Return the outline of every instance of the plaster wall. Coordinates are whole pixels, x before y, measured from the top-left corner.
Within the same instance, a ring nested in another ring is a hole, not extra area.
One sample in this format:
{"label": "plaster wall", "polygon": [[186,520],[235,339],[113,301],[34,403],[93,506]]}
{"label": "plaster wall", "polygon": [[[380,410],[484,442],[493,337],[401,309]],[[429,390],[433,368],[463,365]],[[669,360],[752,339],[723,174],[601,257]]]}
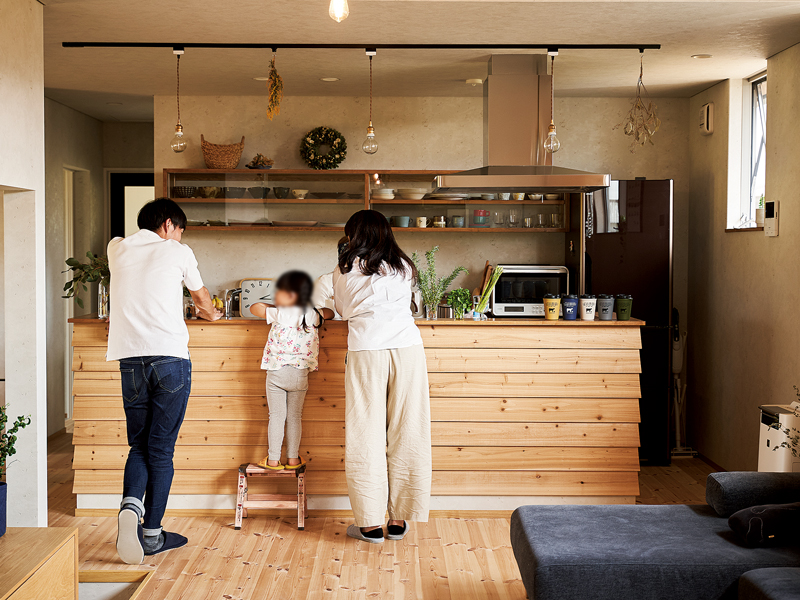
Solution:
{"label": "plaster wall", "polygon": [[[207,142],[232,143],[246,135],[242,166],[258,151],[275,159],[275,168],[306,168],[298,152],[301,135],[323,123],[340,130],[348,142],[348,157],[341,168],[368,169],[467,169],[482,166],[483,106],[482,98],[376,98],[373,111],[380,151],[371,157],[360,151],[368,109],[367,98],[285,97],[280,114],[271,122],[266,118],[263,96],[214,97],[194,96],[181,98],[181,117],[190,145],[184,153],[174,154],[169,147],[175,124],[174,97],[155,97],[155,159],[157,190],[159,194],[162,168],[204,168],[198,136],[203,133]],[[557,111],[562,148],[555,160],[556,164],[582,169],[599,169],[617,178],[643,177],[676,179],[676,244],[682,247],[676,251],[676,284],[685,307],[687,167],[687,100],[677,99],[658,100],[663,124],[655,145],[630,154],[626,136],[610,129],[623,118],[630,101],[618,98],[557,98]],[[236,285],[242,277],[275,276],[290,265],[300,265],[315,276],[330,270],[335,263],[336,233],[220,233],[190,231],[183,239],[195,250],[207,285],[213,293]],[[421,252],[437,244],[442,247],[436,264],[443,271],[463,263],[471,272],[455,283],[475,288],[486,259],[494,263],[562,263],[564,239],[562,234],[444,234],[440,233],[398,233],[398,240],[405,250]]]}
{"label": "plaster wall", "polygon": [[[46,231],[48,371],[48,435],[63,429],[69,392],[65,388],[65,373],[70,363],[66,322],[73,300],[62,299],[64,282],[69,278],[64,272],[66,258],[73,256],[85,263],[87,250],[97,254],[105,253],[104,230],[103,153],[103,127],[101,122],[52,100],[45,99],[45,114]],[[73,172],[73,236],[71,249],[66,247],[70,220],[65,203],[65,169]],[[96,309],[95,286],[89,286],[89,292],[81,294],[85,309],[74,305],[74,315],[86,314]]]}
{"label": "plaster wall", "polygon": [[47,522],[47,427],[45,301],[45,228],[43,21],[43,6],[34,0],[4,0],[0,5],[0,125],[0,187],[3,191],[3,249],[4,347],[14,351],[5,353],[6,395],[12,416],[30,413],[33,423],[19,435],[16,454],[6,474],[9,487],[8,520],[10,526],[45,526]]}
{"label": "plaster wall", "polygon": [[152,168],[154,164],[154,132],[153,123],[141,122],[102,122],[102,137],[103,167],[113,169]]}
{"label": "plaster wall", "polygon": [[771,238],[760,232],[725,232],[728,197],[739,192],[728,188],[728,115],[734,114],[732,131],[736,131],[735,112],[728,109],[741,103],[741,93],[727,81],[691,98],[690,116],[705,102],[715,101],[716,119],[714,135],[702,137],[690,126],[690,207],[691,302],[689,404],[690,442],[704,455],[728,470],[751,470],[757,467],[759,427],[759,404],[787,404],[796,398],[792,385],[799,385],[800,356],[796,353],[800,324],[793,314],[800,298],[798,253],[800,249],[800,210],[794,198],[800,186],[800,174],[796,167],[800,158],[800,124],[796,118],[800,88],[800,44],[768,59],[766,198],[781,201],[780,236]]}

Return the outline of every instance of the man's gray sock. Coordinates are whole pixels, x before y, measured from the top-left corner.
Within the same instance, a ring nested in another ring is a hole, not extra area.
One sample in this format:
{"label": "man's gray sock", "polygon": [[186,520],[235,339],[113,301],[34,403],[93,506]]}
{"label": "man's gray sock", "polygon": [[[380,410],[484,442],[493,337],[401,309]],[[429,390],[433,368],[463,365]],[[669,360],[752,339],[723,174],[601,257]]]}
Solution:
{"label": "man's gray sock", "polygon": [[132,503],[125,503],[121,508],[121,510],[131,510],[135,512],[138,516],[138,517],[140,521],[143,517],[142,511],[139,507]]}
{"label": "man's gray sock", "polygon": [[165,541],[165,537],[163,532],[157,535],[153,536],[149,536],[145,535],[143,539],[144,541],[144,551],[147,553],[151,553],[156,552],[161,549]]}

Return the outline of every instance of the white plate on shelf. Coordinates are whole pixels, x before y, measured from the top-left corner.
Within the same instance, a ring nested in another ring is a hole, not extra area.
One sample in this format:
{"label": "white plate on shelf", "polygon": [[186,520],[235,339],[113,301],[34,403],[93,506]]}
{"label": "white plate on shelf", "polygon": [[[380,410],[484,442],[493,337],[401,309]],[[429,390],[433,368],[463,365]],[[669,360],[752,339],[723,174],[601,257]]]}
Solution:
{"label": "white plate on shelf", "polygon": [[319,225],[323,227],[325,227],[344,228],[346,224],[345,222],[320,222]]}
{"label": "white plate on shelf", "polygon": [[395,194],[373,194],[372,196],[373,200],[391,200],[395,198]]}
{"label": "white plate on shelf", "polygon": [[405,199],[416,200],[420,200],[424,198],[426,194],[422,193],[400,192],[401,198]]}
{"label": "white plate on shelf", "polygon": [[273,221],[272,224],[278,227],[313,227],[317,225],[319,221]]}
{"label": "white plate on shelf", "polygon": [[469,194],[463,193],[431,193],[430,197],[434,199],[465,199],[469,197]]}

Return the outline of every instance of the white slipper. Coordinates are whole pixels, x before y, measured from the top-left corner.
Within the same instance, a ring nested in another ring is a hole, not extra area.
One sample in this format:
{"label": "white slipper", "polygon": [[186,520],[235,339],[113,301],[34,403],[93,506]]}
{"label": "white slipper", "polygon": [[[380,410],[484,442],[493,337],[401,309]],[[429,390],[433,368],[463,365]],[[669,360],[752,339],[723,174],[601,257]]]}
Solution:
{"label": "white slipper", "polygon": [[384,542],[384,537],[376,538],[371,538],[366,536],[362,533],[360,528],[355,525],[349,525],[347,531],[347,535],[353,538],[370,543],[376,544]]}
{"label": "white slipper", "polygon": [[138,565],[142,563],[144,558],[143,537],[143,531],[139,515],[135,510],[128,508],[124,508],[119,511],[118,518],[118,534],[116,544],[116,549],[121,560],[127,564]]}

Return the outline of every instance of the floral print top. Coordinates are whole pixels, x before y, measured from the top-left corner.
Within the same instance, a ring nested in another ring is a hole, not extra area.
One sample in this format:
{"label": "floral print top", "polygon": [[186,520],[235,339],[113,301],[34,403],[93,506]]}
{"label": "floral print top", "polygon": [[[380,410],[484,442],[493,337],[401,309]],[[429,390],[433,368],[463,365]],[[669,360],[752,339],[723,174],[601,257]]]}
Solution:
{"label": "floral print top", "polygon": [[263,355],[261,365],[262,370],[277,370],[284,366],[289,366],[314,371],[318,370],[319,336],[316,326],[320,320],[316,312],[310,309],[305,312],[305,321],[307,325],[308,332],[303,329],[303,311],[298,307],[267,307],[266,321],[271,327]]}

